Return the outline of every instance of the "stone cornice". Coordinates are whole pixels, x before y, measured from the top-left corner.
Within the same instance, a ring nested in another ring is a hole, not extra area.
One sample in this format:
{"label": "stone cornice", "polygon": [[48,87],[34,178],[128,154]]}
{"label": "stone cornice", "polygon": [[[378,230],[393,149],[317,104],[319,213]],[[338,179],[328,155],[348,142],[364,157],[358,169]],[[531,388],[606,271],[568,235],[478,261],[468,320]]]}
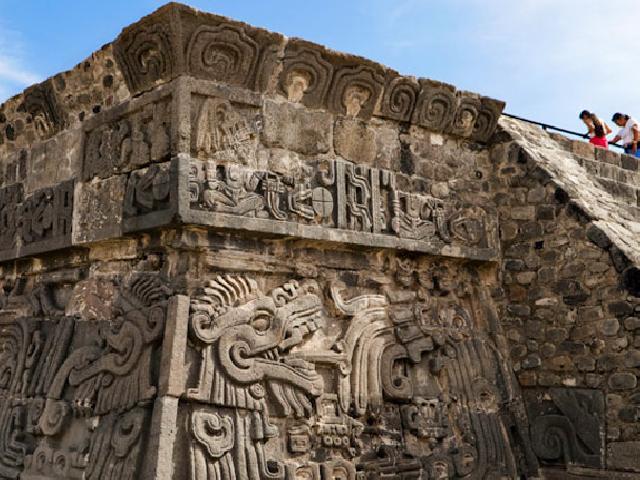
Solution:
{"label": "stone cornice", "polygon": [[[113,105],[130,95],[134,96],[182,75],[223,83],[271,96],[282,96],[311,108],[325,109],[335,113],[367,119],[373,116],[418,125],[432,131],[487,143],[495,130],[504,102],[457,89],[451,85],[431,80],[404,76],[384,66],[357,56],[336,52],[304,40],[290,38],[223,17],[198,11],[182,4],[170,3],[125,29],[113,43],[107,45],[72,70],[55,76],[29,88],[0,106],[0,143],[14,141],[16,137],[27,136],[15,146],[48,138],[90,116],[103,106]],[[64,80],[79,83],[90,103],[83,109],[66,95]],[[104,91],[95,84],[104,73],[115,83]],[[113,57],[118,68],[112,69]]]}
{"label": "stone cornice", "polygon": [[171,3],[124,30],[114,43],[115,53],[130,90],[136,94],[183,74],[245,88],[263,93],[283,95],[291,101],[298,101],[310,108],[321,108],[335,113],[366,118],[374,116],[415,124],[434,131],[485,142],[492,136],[505,103],[472,93],[457,90],[454,86],[432,80],[403,76],[384,66],[357,56],[336,52],[300,39],[287,37],[219,16],[201,12],[181,4]]}

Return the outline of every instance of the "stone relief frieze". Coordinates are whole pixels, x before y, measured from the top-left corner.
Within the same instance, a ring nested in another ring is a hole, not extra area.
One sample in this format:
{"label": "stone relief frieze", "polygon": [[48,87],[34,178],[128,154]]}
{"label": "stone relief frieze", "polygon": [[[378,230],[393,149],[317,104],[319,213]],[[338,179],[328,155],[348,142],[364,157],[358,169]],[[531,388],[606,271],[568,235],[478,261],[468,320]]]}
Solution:
{"label": "stone relief frieze", "polygon": [[240,111],[232,106],[228,100],[213,98],[207,98],[201,101],[195,120],[195,128],[194,143],[192,151],[194,157],[204,160],[212,160],[218,162],[236,162],[248,165],[255,165],[259,134],[262,129],[262,118],[257,112],[247,111]]}
{"label": "stone relief frieze", "polygon": [[604,448],[605,406],[604,396],[601,391],[581,388],[557,388],[550,388],[545,396],[537,390],[525,391],[531,427],[531,440],[533,450],[544,465],[575,465],[584,467],[599,468],[604,466],[605,446]]}
{"label": "stone relief frieze", "polygon": [[135,111],[115,120],[104,122],[87,132],[85,138],[83,168],[83,178],[88,181],[95,176],[106,178],[116,174],[125,172],[142,167],[150,163],[160,162],[168,160],[171,151],[169,126],[171,115],[171,104],[167,99],[158,102],[148,104]]}
{"label": "stone relief frieze", "polygon": [[26,253],[55,248],[70,242],[72,224],[74,189],[75,181],[69,180],[50,187],[43,188],[24,196],[22,185],[16,184],[0,189],[0,250],[7,252],[15,252],[18,248],[21,252]]}
{"label": "stone relief frieze", "polygon": [[[64,315],[64,308],[45,308],[70,298],[64,292],[66,283],[73,280],[69,275],[49,278],[48,283],[15,281],[3,300],[6,317],[0,320],[0,474],[1,478],[54,479],[135,479],[142,460],[142,445],[151,417],[150,405],[156,393],[157,377],[152,363],[164,331],[167,300],[171,293],[155,273],[133,274],[123,280],[110,307],[113,317],[110,321],[83,321],[82,317]],[[19,316],[29,312],[34,316]]]}
{"label": "stone relief frieze", "polygon": [[192,209],[240,216],[298,223],[363,233],[383,234],[399,238],[445,245],[455,244],[485,248],[490,246],[486,212],[479,208],[457,205],[453,202],[436,198],[423,193],[402,190],[398,185],[396,173],[338,159],[317,167],[306,166],[299,175],[285,175],[270,171],[253,169],[242,165],[192,160],[189,173],[189,198]]}
{"label": "stone relief frieze", "polygon": [[122,67],[123,75],[132,90],[142,90],[148,88],[158,81],[171,75],[175,68],[174,54],[171,50],[171,37],[170,26],[165,22],[156,22],[134,31],[123,32],[114,50],[115,56]]}
{"label": "stone relief frieze", "polygon": [[494,341],[481,331],[478,316],[482,316],[472,297],[478,293],[455,279],[454,272],[441,265],[421,266],[409,259],[398,259],[396,281],[377,292],[353,291],[341,281],[291,280],[265,291],[260,280],[244,274],[221,274],[206,283],[191,298],[188,327],[190,351],[183,398],[191,406],[182,414],[190,429],[181,436],[191,455],[188,476],[190,480],[247,478],[256,479],[402,478],[515,478],[521,466],[513,431],[526,436],[527,426],[513,393],[515,381]]}
{"label": "stone relief frieze", "polygon": [[146,213],[169,209],[171,200],[171,187],[170,164],[165,162],[164,164],[154,164],[145,169],[137,170],[129,174],[126,186],[124,204],[124,217],[135,217]]}
{"label": "stone relief frieze", "polygon": [[321,46],[299,39],[286,39],[280,35],[212,15],[197,14],[188,8],[176,5],[159,12],[147,21],[126,29],[115,42],[115,54],[127,84],[133,93],[138,93],[182,74],[258,92],[279,93],[292,102],[300,102],[312,109],[322,108],[338,114],[366,118],[374,115],[402,122],[411,122],[430,129],[486,143],[494,131],[504,103],[458,90],[454,87],[440,82],[403,76],[383,66],[364,59],[331,51]]}

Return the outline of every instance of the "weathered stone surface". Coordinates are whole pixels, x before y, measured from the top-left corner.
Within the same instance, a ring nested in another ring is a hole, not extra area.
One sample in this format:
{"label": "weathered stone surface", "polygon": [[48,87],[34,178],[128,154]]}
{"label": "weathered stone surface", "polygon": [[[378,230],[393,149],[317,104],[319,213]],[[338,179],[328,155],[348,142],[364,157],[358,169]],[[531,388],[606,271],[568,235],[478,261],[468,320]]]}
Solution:
{"label": "weathered stone surface", "polygon": [[628,442],[613,442],[608,445],[608,467],[615,470],[621,470],[640,471],[640,465],[638,462],[638,457],[640,454],[640,442],[634,441],[630,441]]}
{"label": "weathered stone surface", "polygon": [[635,393],[640,366],[637,186],[638,177],[628,159],[543,132],[499,116],[504,104],[436,81],[403,76],[370,61],[171,3],[132,26],[80,67],[31,88],[0,106],[0,427],[0,477],[29,479],[328,480],[491,478],[567,478],[581,474],[619,479],[639,469],[632,455],[639,440],[640,397]]}
{"label": "weathered stone surface", "polygon": [[634,374],[630,373],[613,373],[609,378],[609,387],[613,390],[627,390],[634,389],[637,385],[637,378]]}
{"label": "weathered stone surface", "polygon": [[294,105],[277,103],[268,100],[264,105],[264,126],[263,132],[265,146],[282,148],[309,155],[327,153],[331,147],[332,117],[327,112],[308,111],[304,108],[298,108]]}

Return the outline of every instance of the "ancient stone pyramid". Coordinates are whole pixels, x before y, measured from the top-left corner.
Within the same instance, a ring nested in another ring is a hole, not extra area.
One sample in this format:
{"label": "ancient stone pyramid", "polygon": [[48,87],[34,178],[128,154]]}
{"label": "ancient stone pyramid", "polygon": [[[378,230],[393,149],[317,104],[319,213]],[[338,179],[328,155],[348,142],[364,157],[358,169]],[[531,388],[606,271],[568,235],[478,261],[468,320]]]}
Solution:
{"label": "ancient stone pyramid", "polygon": [[31,87],[0,107],[0,479],[348,480],[640,478],[640,395],[636,386],[640,365],[639,168],[636,159],[549,134],[521,122],[501,117],[504,103],[431,80],[403,76],[383,65],[172,3],[126,28],[118,38],[72,69]]}

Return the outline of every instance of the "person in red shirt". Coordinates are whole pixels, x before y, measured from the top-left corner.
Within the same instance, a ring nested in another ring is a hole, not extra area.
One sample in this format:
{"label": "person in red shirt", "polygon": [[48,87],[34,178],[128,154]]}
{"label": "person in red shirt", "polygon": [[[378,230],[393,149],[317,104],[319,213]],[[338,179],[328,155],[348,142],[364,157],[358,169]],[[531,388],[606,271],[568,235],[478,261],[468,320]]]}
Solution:
{"label": "person in red shirt", "polygon": [[587,135],[590,139],[589,142],[599,148],[608,149],[608,142],[606,136],[612,132],[609,126],[595,114],[590,112],[587,110],[583,110],[578,117],[584,122],[588,129]]}

